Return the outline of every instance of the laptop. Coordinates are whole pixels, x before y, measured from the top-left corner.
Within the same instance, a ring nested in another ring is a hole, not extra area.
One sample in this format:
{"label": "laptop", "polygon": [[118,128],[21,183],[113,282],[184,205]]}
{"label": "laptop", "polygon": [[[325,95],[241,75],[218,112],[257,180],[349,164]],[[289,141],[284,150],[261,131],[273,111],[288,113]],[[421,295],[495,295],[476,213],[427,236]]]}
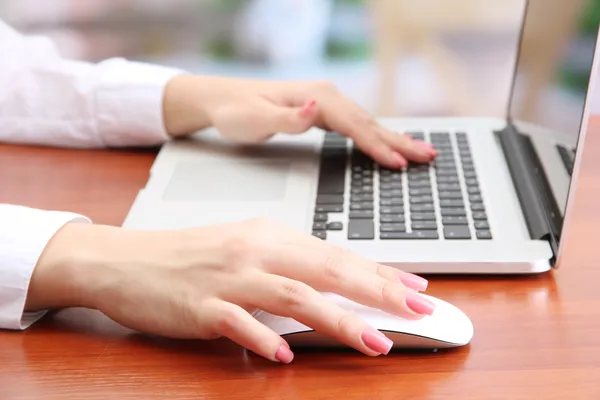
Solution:
{"label": "laptop", "polygon": [[153,164],[147,185],[138,195],[123,225],[127,228],[148,230],[177,229],[262,218],[273,220],[376,261],[419,274],[537,274],[556,268],[564,225],[569,216],[568,197],[577,181],[579,155],[584,145],[592,92],[598,73],[598,59],[593,60],[597,43],[598,21],[589,16],[587,1],[531,0],[525,5],[508,111],[505,118],[399,118],[381,119],[381,123],[400,134],[404,133],[434,143],[440,155],[432,164],[410,166],[402,170],[391,170],[378,165],[353,145],[352,141],[334,132],[312,129],[302,135],[277,135],[265,144],[241,145],[224,140],[213,128],[202,131],[189,138],[165,144]]}

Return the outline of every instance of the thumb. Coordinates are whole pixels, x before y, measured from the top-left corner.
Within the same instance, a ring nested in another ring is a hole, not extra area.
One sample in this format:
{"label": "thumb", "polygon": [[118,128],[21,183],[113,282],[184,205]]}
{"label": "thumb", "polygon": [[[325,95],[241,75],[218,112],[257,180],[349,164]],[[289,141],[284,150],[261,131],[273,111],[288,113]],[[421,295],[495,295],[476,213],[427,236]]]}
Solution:
{"label": "thumb", "polygon": [[300,133],[304,133],[316,124],[318,116],[318,108],[315,100],[310,100],[301,107],[288,107],[269,104],[269,110],[264,110],[270,114],[268,114],[269,128],[271,132],[277,132],[293,134]]}

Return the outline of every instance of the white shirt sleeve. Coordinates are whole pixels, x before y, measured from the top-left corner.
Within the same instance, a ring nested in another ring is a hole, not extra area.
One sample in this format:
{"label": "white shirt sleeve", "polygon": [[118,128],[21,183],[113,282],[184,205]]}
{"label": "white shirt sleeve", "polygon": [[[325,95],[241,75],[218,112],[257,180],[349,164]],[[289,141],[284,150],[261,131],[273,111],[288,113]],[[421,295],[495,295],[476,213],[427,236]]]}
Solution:
{"label": "white shirt sleeve", "polygon": [[[62,59],[52,42],[44,38],[23,36],[0,21],[0,142],[83,148],[156,145],[168,140],[163,121],[163,95],[166,82],[183,71],[138,63],[116,58],[95,64]],[[29,282],[39,257],[50,239],[64,224],[73,221],[90,221],[83,216],[62,212],[46,211],[12,205],[0,205],[0,329],[25,329],[44,313],[23,313]]]}
{"label": "white shirt sleeve", "polygon": [[165,85],[176,75],[184,73],[180,70],[129,61],[119,58],[110,59],[96,64],[65,59],[61,57],[53,43],[46,38],[21,35],[0,20],[0,142],[71,147],[102,147],[158,145],[168,140],[163,117],[163,97]]}
{"label": "white shirt sleeve", "polygon": [[49,241],[59,229],[67,223],[74,222],[90,222],[87,218],[73,213],[47,211],[12,205],[0,204],[0,329],[25,329],[42,316],[46,312],[24,313],[25,303],[30,280],[35,267],[39,258]]}

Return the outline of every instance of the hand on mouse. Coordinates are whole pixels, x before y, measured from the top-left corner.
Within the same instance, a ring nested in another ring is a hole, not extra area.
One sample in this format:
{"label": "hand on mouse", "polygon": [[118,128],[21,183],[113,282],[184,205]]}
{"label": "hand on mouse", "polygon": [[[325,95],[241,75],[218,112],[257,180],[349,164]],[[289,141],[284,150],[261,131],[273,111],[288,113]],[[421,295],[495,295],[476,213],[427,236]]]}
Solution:
{"label": "hand on mouse", "polygon": [[294,134],[304,132],[314,126],[335,131],[354,140],[357,146],[376,161],[390,168],[406,167],[408,161],[419,162],[429,162],[438,154],[431,144],[413,139],[409,136],[393,133],[382,126],[370,115],[328,82],[276,82],[182,75],[175,78],[167,85],[164,104],[165,121],[168,132],[175,137],[185,135],[209,126],[214,126],[227,138],[241,142],[258,142],[266,140],[278,132]]}
{"label": "hand on mouse", "polygon": [[370,356],[387,354],[392,344],[382,333],[368,326],[354,314],[327,301],[319,292],[332,292],[369,306],[378,308],[404,318],[417,319],[433,312],[433,304],[417,293],[427,288],[427,281],[414,275],[372,262],[313,237],[265,220],[249,221],[174,231],[133,231],[115,227],[83,224],[68,224],[57,233],[45,249],[34,272],[29,289],[26,308],[30,310],[85,307],[99,310],[114,320],[134,330],[174,338],[212,339],[224,336],[268,359],[285,363],[291,362],[293,355],[285,340],[252,317],[250,312],[260,309],[274,314],[293,318]]}

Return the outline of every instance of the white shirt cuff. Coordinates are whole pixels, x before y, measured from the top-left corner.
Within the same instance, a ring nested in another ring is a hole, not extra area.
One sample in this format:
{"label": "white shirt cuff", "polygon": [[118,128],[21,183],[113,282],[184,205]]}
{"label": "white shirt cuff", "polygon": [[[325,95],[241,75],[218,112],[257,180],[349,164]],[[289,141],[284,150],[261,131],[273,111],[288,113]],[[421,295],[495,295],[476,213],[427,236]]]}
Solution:
{"label": "white shirt cuff", "polygon": [[80,215],[66,212],[48,211],[19,206],[0,204],[0,329],[22,330],[27,328],[44,315],[47,311],[31,312],[24,311],[30,280],[39,259],[47,244],[59,229],[69,222],[79,222],[90,223],[89,219]]}
{"label": "white shirt cuff", "polygon": [[185,72],[177,69],[129,61],[117,58],[105,61],[97,65],[100,71],[96,96],[97,117],[98,129],[101,133],[106,146],[112,147],[133,146],[151,146],[161,144],[170,139],[165,127],[163,105],[165,87],[172,78]]}

